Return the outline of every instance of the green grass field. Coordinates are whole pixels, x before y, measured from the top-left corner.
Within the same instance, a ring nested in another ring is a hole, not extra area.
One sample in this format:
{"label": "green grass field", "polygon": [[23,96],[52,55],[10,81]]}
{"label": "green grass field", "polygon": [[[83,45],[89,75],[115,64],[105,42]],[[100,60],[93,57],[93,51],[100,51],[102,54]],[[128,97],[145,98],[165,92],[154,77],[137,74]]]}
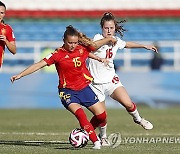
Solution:
{"label": "green grass field", "polygon": [[[31,110],[15,109],[9,110],[0,109],[0,154],[58,154],[62,153],[75,154],[89,154],[96,153],[109,154],[113,153],[118,154],[122,153],[129,154],[131,153],[136,154],[170,154],[168,153],[176,154],[180,154],[180,107],[175,108],[161,109],[138,108],[142,116],[151,121],[154,125],[154,129],[150,131],[145,130],[138,125],[134,123],[128,113],[123,109],[108,109],[108,134],[117,133],[121,133],[121,141],[120,145],[115,148],[109,147],[104,147],[100,150],[95,150],[91,149],[93,143],[89,142],[85,148],[79,149],[75,149],[69,144],[68,140],[69,132],[73,129],[79,126],[78,122],[71,113],[61,109],[57,110],[38,110]],[[92,115],[87,111],[89,119]]]}

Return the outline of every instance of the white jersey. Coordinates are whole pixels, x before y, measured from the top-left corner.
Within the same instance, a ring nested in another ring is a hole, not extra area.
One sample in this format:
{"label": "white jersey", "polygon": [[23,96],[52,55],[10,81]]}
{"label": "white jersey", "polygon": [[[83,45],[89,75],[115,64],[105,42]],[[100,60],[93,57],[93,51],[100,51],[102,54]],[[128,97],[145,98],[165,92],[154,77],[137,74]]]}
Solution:
{"label": "white jersey", "polygon": [[[102,63],[96,60],[89,58],[89,70],[94,79],[94,83],[106,83],[111,82],[114,76],[115,76],[115,72],[113,60],[116,54],[118,49],[122,49],[126,46],[126,42],[122,40],[118,37],[114,37],[117,39],[117,42],[115,46],[104,45],[95,52],[93,53],[96,55],[101,58],[107,58],[109,60],[109,64],[110,65],[106,66]],[[95,41],[105,38],[100,34],[96,34],[93,40]]]}

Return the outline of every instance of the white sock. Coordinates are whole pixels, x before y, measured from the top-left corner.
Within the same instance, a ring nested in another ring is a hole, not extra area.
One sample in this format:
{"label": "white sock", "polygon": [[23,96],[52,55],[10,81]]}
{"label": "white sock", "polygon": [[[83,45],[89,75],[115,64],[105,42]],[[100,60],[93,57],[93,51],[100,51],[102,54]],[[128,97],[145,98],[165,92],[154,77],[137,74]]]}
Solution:
{"label": "white sock", "polygon": [[106,138],[107,136],[106,132],[107,130],[107,123],[105,126],[101,127],[99,125],[98,129],[99,128],[101,138]]}
{"label": "white sock", "polygon": [[131,112],[128,113],[132,116],[134,120],[140,122],[142,118],[141,117],[139,114],[138,110],[136,109],[135,111]]}

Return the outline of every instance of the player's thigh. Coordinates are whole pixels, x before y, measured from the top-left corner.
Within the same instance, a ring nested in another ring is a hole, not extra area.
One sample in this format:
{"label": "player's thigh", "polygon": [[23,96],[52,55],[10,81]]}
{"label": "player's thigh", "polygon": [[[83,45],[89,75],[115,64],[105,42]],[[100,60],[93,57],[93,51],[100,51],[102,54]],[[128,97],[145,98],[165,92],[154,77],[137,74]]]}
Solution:
{"label": "player's thigh", "polygon": [[75,114],[76,111],[80,108],[81,108],[81,105],[77,103],[73,103],[69,104],[69,105],[67,109],[72,113]]}
{"label": "player's thigh", "polygon": [[102,102],[98,102],[93,105],[89,107],[88,106],[88,110],[90,110],[94,115],[98,115],[104,112],[105,110]]}
{"label": "player's thigh", "polygon": [[117,87],[111,95],[112,98],[120,103],[124,106],[127,107],[132,105],[132,102],[126,90],[123,86],[119,86],[121,87]]}
{"label": "player's thigh", "polygon": [[100,102],[102,103],[102,106],[107,113],[106,105],[105,107],[105,101]]}

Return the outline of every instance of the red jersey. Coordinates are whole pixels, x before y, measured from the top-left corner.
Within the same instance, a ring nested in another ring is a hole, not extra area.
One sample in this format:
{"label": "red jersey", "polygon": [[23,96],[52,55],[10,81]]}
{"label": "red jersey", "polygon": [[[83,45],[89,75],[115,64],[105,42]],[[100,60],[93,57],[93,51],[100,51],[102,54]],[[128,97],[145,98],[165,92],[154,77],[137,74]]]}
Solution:
{"label": "red jersey", "polygon": [[64,47],[62,47],[56,50],[55,52],[43,59],[46,62],[48,66],[52,64],[55,64],[57,72],[58,72],[59,80],[59,84],[58,88],[68,88],[72,90],[80,90],[86,87],[92,80],[93,79],[88,70],[86,66],[86,59],[88,58],[89,52],[92,50],[88,48],[78,45],[75,49],[74,51],[70,52],[64,49]]}
{"label": "red jersey", "polygon": [[[10,27],[12,26],[2,23],[0,23],[0,35],[5,35],[7,40],[10,42],[15,41],[15,39],[12,28]],[[0,41],[0,67],[1,67],[3,62],[3,58],[5,47],[5,42],[4,41]]]}

